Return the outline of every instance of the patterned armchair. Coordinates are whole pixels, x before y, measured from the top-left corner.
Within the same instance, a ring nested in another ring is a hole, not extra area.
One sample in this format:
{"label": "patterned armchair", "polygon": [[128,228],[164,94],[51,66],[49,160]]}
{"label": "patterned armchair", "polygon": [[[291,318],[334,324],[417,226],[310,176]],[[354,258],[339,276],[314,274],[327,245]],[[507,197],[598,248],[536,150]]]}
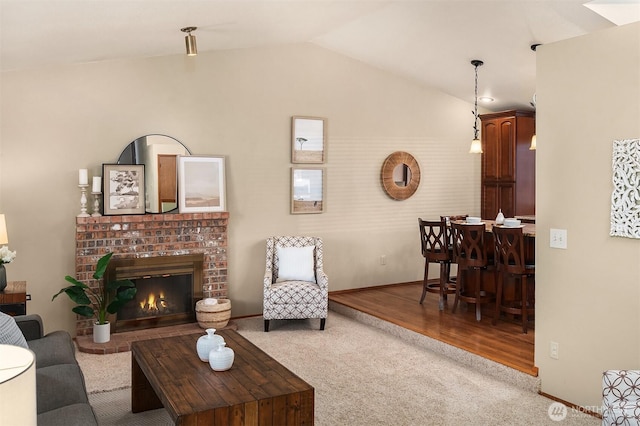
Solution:
{"label": "patterned armchair", "polygon": [[602,425],[636,425],[640,424],[640,370],[606,370],[603,375],[602,387],[603,391],[603,406]]}
{"label": "patterned armchair", "polygon": [[320,329],[324,330],[328,307],[328,278],[323,269],[323,244],[321,238],[317,237],[287,236],[275,236],[267,239],[266,248],[266,268],[264,277],[263,302],[264,332],[269,332],[269,321],[273,319],[297,319],[320,318]]}

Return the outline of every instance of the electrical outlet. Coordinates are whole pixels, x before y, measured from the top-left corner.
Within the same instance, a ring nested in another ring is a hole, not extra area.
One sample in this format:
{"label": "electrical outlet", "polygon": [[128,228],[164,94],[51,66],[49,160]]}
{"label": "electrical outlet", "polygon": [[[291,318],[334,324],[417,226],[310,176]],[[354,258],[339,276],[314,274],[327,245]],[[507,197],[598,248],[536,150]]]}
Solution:
{"label": "electrical outlet", "polygon": [[556,342],[551,341],[550,344],[550,357],[553,359],[559,359],[559,344]]}
{"label": "electrical outlet", "polygon": [[386,255],[381,255],[380,258],[380,265],[386,265]]}
{"label": "electrical outlet", "polygon": [[563,229],[558,229],[550,228],[550,247],[553,248],[563,249],[567,249],[567,230]]}

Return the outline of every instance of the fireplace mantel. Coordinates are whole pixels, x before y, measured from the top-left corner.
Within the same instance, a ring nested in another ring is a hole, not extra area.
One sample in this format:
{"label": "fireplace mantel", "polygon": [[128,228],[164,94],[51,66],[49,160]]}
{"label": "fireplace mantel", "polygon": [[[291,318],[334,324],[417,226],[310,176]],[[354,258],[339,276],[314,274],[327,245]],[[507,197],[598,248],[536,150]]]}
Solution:
{"label": "fireplace mantel", "polygon": [[[169,256],[200,253],[204,253],[203,276],[203,284],[211,285],[214,292],[213,297],[228,297],[227,268],[227,241],[228,211],[218,213],[176,213],[87,217],[76,217],[76,278],[94,288],[100,284],[92,278],[98,259],[108,252],[114,252],[114,258],[132,258]],[[87,335],[92,333],[92,320],[79,317],[76,329],[77,335]]]}

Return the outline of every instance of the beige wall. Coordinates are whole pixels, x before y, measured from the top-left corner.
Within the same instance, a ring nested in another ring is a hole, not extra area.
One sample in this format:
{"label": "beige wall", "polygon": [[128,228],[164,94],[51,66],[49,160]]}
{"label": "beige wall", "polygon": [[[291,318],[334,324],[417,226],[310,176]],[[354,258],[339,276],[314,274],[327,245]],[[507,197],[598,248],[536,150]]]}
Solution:
{"label": "beige wall", "polygon": [[[540,47],[537,52],[537,168],[537,232],[536,323],[535,360],[540,372],[544,392],[583,406],[599,406],[601,402],[601,376],[605,369],[640,368],[640,240],[609,236],[612,183],[612,140],[640,137],[640,24],[634,24]],[[568,249],[549,249],[549,228],[559,228],[568,230]],[[549,358],[550,341],[559,342],[559,360]]]}
{"label": "beige wall", "polygon": [[[66,299],[50,299],[65,283],[63,276],[74,273],[74,217],[79,211],[78,168],[89,168],[91,175],[100,173],[102,163],[114,162],[123,148],[133,139],[149,133],[168,134],[183,142],[195,154],[226,155],[228,203],[230,215],[229,252],[229,290],[235,316],[261,313],[265,238],[277,234],[317,234],[325,239],[325,266],[330,278],[330,291],[421,279],[423,264],[419,249],[417,217],[435,218],[442,214],[479,213],[479,156],[466,154],[472,133],[472,105],[311,45],[298,45],[280,48],[215,52],[188,58],[182,55],[66,66],[1,74],[0,211],[7,215],[11,249],[18,250],[17,260],[6,268],[9,279],[26,280],[33,299],[28,305],[29,312],[42,314],[48,330],[63,328],[73,332],[74,316]],[[323,215],[290,215],[290,120],[292,115],[311,115],[329,118],[327,208]],[[381,189],[379,174],[384,157],[399,149],[412,153],[420,164],[423,181],[414,197],[401,203],[388,198]],[[386,255],[387,266],[380,266],[379,256]]]}

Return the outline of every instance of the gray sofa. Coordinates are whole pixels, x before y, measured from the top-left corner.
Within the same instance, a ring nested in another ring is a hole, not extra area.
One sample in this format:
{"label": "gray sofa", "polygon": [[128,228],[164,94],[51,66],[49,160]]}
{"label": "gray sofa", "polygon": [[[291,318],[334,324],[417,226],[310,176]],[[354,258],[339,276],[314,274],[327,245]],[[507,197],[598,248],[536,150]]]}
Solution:
{"label": "gray sofa", "polygon": [[72,426],[98,425],[95,414],[88,401],[84,377],[75,357],[75,347],[71,337],[66,331],[55,331],[44,335],[42,320],[39,315],[27,315],[14,317],[27,342],[29,348],[35,353],[36,363],[37,415],[38,425],[53,426],[57,425]]}

